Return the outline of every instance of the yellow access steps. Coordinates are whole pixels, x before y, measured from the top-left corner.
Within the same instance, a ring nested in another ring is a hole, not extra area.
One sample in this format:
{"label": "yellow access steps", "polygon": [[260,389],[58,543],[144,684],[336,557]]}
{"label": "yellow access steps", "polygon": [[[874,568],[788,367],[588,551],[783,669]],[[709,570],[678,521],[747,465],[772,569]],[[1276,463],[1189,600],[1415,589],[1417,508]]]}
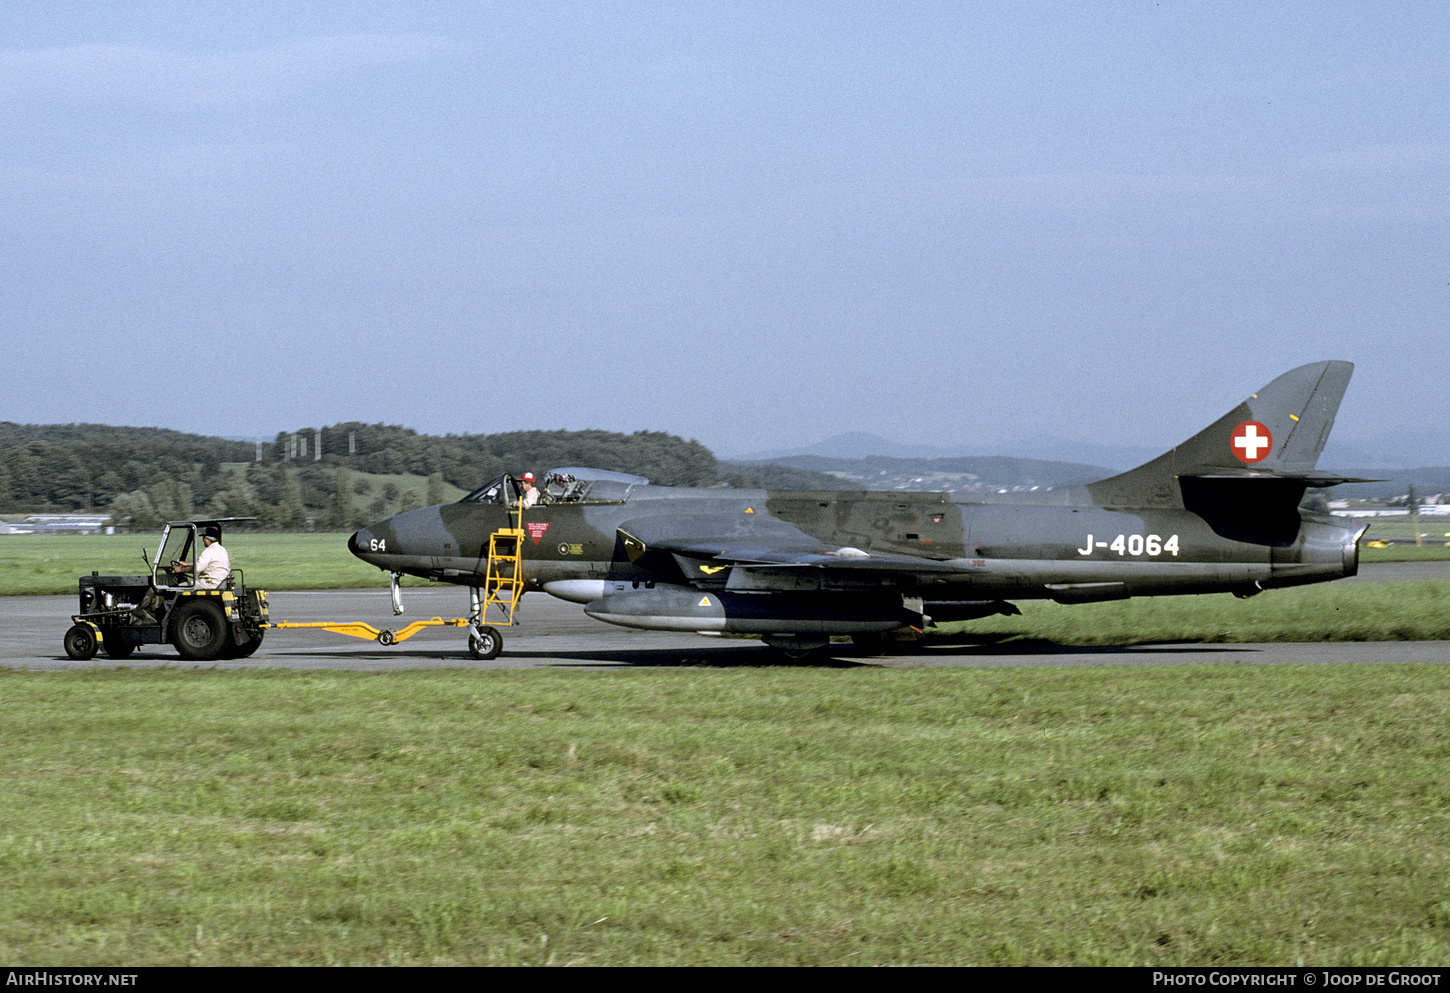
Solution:
{"label": "yellow access steps", "polygon": [[489,606],[496,605],[506,615],[508,625],[513,623],[513,615],[523,591],[524,582],[522,565],[523,541],[526,532],[521,528],[503,528],[490,535],[485,581],[483,586],[484,598],[479,620],[486,614]]}
{"label": "yellow access steps", "polygon": [[522,555],[525,532],[522,528],[504,528],[490,534],[482,601],[476,608],[479,616],[472,618],[435,618],[416,621],[397,631],[376,628],[365,622],[357,621],[335,622],[291,622],[287,620],[266,626],[282,629],[320,629],[366,640],[374,640],[385,646],[402,642],[427,627],[442,626],[465,627],[476,621],[481,624],[490,605],[496,605],[506,616],[508,624],[513,624],[513,617],[524,588]]}

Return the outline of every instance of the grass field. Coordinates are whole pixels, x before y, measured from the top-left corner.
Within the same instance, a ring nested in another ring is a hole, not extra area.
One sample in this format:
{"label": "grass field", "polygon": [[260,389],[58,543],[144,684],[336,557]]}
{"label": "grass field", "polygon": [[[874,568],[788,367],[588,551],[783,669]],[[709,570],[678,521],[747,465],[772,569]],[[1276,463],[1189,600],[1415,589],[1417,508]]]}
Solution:
{"label": "grass field", "polygon": [[1109,645],[1188,641],[1210,643],[1347,641],[1450,640],[1450,581],[1428,581],[1345,586],[1332,583],[1270,591],[1244,601],[1226,594],[1151,598],[1069,606],[1041,601],[1020,601],[1021,617],[995,617],[940,626],[940,637],[957,636],[980,642],[1035,640],[1067,645]]}
{"label": "grass field", "polygon": [[1417,524],[1408,517],[1374,518],[1363,541],[1392,540],[1399,542],[1413,542],[1417,535],[1422,545],[1398,544],[1389,549],[1366,549],[1377,554],[1408,552],[1416,555],[1435,557],[1450,557],[1450,517],[1421,515]]}
{"label": "grass field", "polygon": [[1450,670],[1440,666],[1190,666],[1185,668],[745,670],[618,672],[421,671],[377,674],[125,669],[56,674],[0,672],[7,714],[0,726],[0,961],[38,965],[419,964],[742,965],[1001,964],[1047,965],[1443,964],[1450,959]]}
{"label": "grass field", "polygon": [[[104,574],[146,574],[151,570],[142,552],[156,553],[157,535],[126,535],[8,535],[0,536],[0,595],[40,595],[76,592],[78,576],[94,571]],[[242,569],[249,583],[265,589],[330,589],[387,586],[386,574],[349,554],[346,547],[347,533],[304,533],[292,534],[236,532],[227,535],[225,541],[234,567]]]}
{"label": "grass field", "polygon": [[[1382,665],[982,669],[755,669],[598,672],[429,670],[400,673],[109,669],[45,674],[1,669],[0,961],[37,965],[472,964],[514,965],[1237,964],[1441,965],[1450,958],[1450,732],[1450,668]],[[1073,644],[1176,640],[1450,639],[1450,583],[1301,587],[1252,598],[1182,597],[1075,606],[1026,602],[1023,615],[960,626],[975,640],[1040,639]],[[0,537],[0,591],[73,593],[80,572],[140,572],[143,537]],[[236,535],[228,543],[252,582],[272,588],[384,586],[382,574],[347,555],[341,535]]]}

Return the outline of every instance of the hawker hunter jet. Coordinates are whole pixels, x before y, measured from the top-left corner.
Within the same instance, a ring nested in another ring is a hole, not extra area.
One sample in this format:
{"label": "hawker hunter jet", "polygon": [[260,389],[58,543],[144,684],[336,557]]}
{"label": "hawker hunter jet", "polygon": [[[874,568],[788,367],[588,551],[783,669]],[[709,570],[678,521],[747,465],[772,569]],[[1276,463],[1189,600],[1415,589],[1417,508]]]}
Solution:
{"label": "hawker hunter jet", "polygon": [[[514,591],[540,591],[583,605],[587,615],[612,624],[651,630],[755,634],[787,657],[798,658],[823,649],[836,634],[868,645],[940,622],[1018,612],[1011,600],[1049,599],[1066,604],[1177,594],[1232,593],[1244,598],[1268,589],[1354,576],[1363,529],[1299,507],[1306,489],[1356,481],[1315,468],[1354,367],[1344,361],[1304,365],[1281,376],[1189,440],[1136,469],[1082,486],[985,498],[945,493],[707,489],[652,486],[642,477],[569,467],[547,473],[542,499],[527,508],[515,479],[501,476],[455,503],[410,511],[357,531],[348,544],[354,555],[393,574],[395,610],[398,576],[406,574],[473,588],[470,647],[479,658],[497,655],[502,638],[482,621],[489,603],[502,603],[498,584],[512,582]],[[500,562],[496,535],[516,535],[512,562]]]}

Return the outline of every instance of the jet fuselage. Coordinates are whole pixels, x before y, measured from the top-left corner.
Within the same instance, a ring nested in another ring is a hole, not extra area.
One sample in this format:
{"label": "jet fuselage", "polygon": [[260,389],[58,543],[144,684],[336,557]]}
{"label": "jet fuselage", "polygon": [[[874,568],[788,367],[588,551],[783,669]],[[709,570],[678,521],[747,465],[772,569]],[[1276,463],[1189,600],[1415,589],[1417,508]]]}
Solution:
{"label": "jet fuselage", "polygon": [[[753,538],[761,545],[755,568],[772,578],[755,592],[879,592],[931,600],[983,601],[1044,598],[1068,602],[1168,594],[1254,591],[1354,575],[1359,529],[1322,516],[1296,512],[1293,520],[1226,539],[1200,513],[1170,508],[1122,510],[1091,506],[1081,489],[990,503],[960,501],[940,493],[910,493],[693,489],[634,485],[611,500],[541,504],[522,512],[525,587],[586,604],[639,584],[670,584],[705,590],[751,591],[749,548]],[[471,587],[482,583],[490,534],[519,524],[519,511],[499,504],[460,502],[406,512],[358,531],[348,545],[354,555],[382,569]],[[885,576],[868,569],[772,566],[785,550],[820,555],[843,566],[896,555],[921,560]],[[650,552],[660,539],[685,541],[695,546],[727,545],[738,560],[727,566],[711,559]],[[643,546],[634,556],[630,538],[638,537]]]}
{"label": "jet fuselage", "polygon": [[649,629],[761,633],[774,645],[819,646],[832,634],[873,635],[929,623],[1017,611],[1008,601],[1037,598],[1073,603],[1162,595],[1230,592],[1244,597],[1272,588],[1336,579],[1356,573],[1361,526],[1300,508],[1306,489],[1354,481],[1314,469],[1353,368],[1348,362],[1321,362],[1290,370],[1181,445],[1136,469],[1086,485],[978,500],[941,493],[700,489],[652,486],[642,478],[597,470],[565,469],[549,473],[543,501],[527,508],[513,479],[503,476],[456,503],[406,512],[356,532],[348,545],[354,555],[387,571],[478,588],[485,585],[490,535],[505,528],[521,532],[523,587],[584,604],[587,614],[610,623]]}

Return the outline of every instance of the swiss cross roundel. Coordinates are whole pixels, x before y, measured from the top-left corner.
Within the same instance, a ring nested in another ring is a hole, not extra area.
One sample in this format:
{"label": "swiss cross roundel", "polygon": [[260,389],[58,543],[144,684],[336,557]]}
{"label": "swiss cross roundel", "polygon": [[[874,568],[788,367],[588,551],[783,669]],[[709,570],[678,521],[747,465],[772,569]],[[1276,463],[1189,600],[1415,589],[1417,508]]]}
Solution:
{"label": "swiss cross roundel", "polygon": [[1271,433],[1265,425],[1256,421],[1246,421],[1237,426],[1231,434],[1231,447],[1235,456],[1245,463],[1257,463],[1266,458],[1272,449],[1273,441]]}

